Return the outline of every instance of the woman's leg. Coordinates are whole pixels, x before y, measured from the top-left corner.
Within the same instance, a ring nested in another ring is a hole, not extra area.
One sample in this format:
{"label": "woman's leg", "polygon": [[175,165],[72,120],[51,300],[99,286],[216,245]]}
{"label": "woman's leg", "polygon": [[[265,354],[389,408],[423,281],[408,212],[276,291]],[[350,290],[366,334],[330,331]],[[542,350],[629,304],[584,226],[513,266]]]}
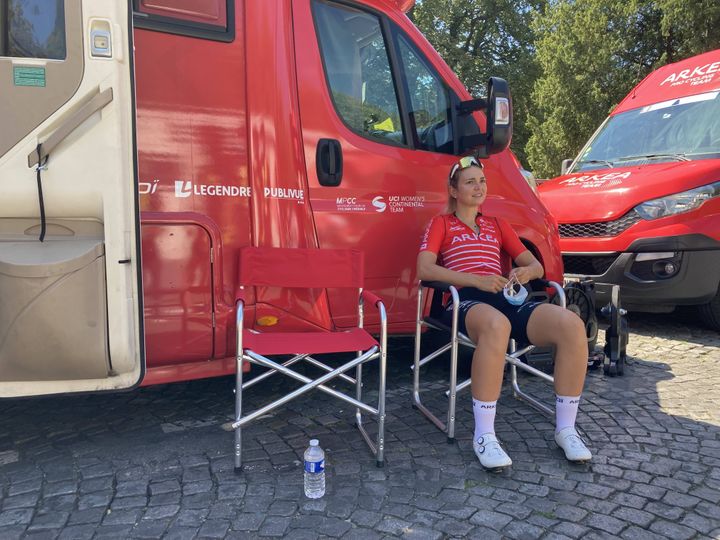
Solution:
{"label": "woman's leg", "polygon": [[548,346],[554,346],[556,350],[555,357],[555,392],[561,396],[579,396],[583,388],[587,367],[588,350],[584,324],[578,316],[569,310],[550,304],[542,304],[536,308],[530,316],[527,328],[527,335],[532,344],[543,347]]}
{"label": "woman's leg", "polygon": [[468,311],[465,321],[468,335],[473,342],[477,344],[473,356],[471,375],[471,386],[473,398],[480,401],[489,402],[496,401],[500,394],[504,369],[505,359],[511,328],[509,320],[501,312],[486,304],[477,304]]}
{"label": "woman's leg", "polygon": [[468,336],[476,343],[471,370],[471,384],[473,399],[473,410],[475,422],[475,431],[473,439],[473,448],[481,464],[488,469],[497,470],[510,466],[512,462],[499,444],[495,435],[494,424],[496,404],[501,389],[507,346],[511,328],[509,320],[501,312],[486,304],[477,304],[468,311],[465,320]]}
{"label": "woman's leg", "polygon": [[531,343],[540,346],[555,346],[555,368],[554,375],[556,396],[556,427],[555,440],[564,451],[567,458],[572,461],[586,461],[591,459],[591,454],[575,429],[575,422],[587,369],[587,341],[584,324],[578,316],[568,310],[555,305],[543,304],[535,309],[530,317],[527,328],[528,337]]}

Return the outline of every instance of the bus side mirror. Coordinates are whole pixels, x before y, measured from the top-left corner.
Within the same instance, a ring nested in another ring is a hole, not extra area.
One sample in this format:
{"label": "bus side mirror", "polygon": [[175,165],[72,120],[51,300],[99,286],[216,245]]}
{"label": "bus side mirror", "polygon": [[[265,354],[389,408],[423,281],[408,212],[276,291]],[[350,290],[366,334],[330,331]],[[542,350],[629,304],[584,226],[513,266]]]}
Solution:
{"label": "bus side mirror", "polygon": [[563,159],[561,163],[561,175],[566,175],[568,172],[574,160],[572,159]]}
{"label": "bus side mirror", "polygon": [[[453,124],[457,132],[455,138],[457,155],[465,154],[469,150],[476,150],[479,157],[484,157],[501,152],[509,146],[512,136],[512,103],[508,84],[503,78],[491,77],[488,81],[487,99],[475,99],[457,103],[453,110]],[[486,133],[478,133],[477,126],[469,113],[484,109],[486,120]]]}

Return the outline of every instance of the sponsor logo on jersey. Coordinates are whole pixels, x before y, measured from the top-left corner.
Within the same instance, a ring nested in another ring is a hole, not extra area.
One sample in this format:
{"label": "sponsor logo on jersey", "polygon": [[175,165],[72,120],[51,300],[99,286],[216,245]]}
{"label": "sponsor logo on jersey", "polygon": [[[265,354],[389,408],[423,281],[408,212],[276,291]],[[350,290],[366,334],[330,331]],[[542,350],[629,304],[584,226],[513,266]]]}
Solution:
{"label": "sponsor logo on jersey", "polygon": [[498,238],[493,235],[481,232],[480,234],[472,233],[473,234],[467,233],[453,236],[451,243],[451,245],[460,242],[465,242],[478,241],[490,243],[495,244],[499,244]]}

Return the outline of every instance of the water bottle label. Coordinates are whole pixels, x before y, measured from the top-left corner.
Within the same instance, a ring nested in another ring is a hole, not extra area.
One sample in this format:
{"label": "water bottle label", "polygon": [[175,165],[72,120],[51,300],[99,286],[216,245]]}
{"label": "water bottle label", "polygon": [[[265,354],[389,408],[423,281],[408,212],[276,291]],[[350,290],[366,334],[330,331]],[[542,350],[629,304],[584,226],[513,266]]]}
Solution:
{"label": "water bottle label", "polygon": [[316,462],[304,461],[304,468],[305,472],[312,473],[320,473],[324,471],[324,460]]}

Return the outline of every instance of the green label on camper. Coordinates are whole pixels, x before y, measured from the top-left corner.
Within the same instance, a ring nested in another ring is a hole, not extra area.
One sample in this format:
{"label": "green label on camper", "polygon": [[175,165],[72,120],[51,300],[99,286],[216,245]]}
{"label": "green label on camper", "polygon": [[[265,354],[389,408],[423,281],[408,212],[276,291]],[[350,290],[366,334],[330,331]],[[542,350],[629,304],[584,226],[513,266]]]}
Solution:
{"label": "green label on camper", "polygon": [[46,76],[44,67],[19,67],[17,66],[13,68],[14,82],[14,86],[21,86],[44,87],[46,86]]}

